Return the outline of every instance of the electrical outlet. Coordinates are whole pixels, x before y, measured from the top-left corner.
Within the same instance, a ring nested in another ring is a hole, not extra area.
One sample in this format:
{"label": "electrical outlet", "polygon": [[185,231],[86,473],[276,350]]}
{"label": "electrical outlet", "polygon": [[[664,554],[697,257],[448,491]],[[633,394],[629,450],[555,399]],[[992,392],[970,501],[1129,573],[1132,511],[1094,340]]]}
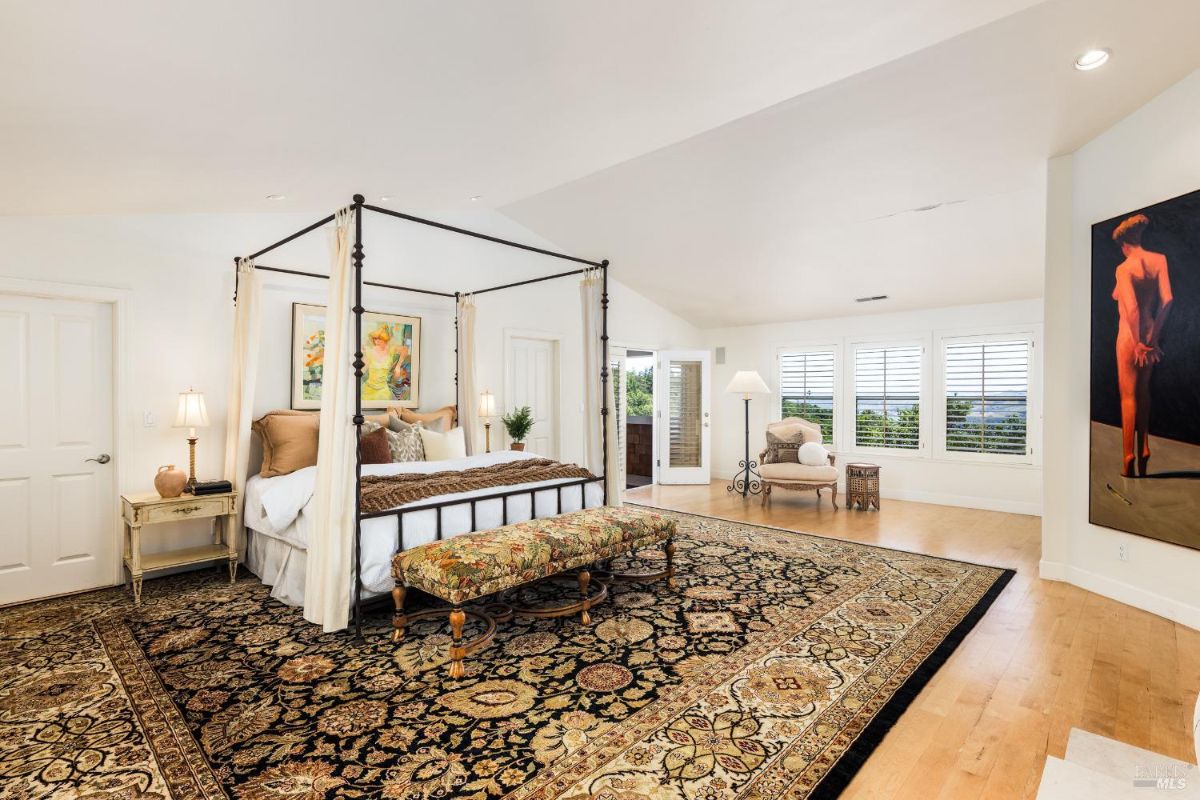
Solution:
{"label": "electrical outlet", "polygon": [[146,409],[143,414],[143,426],[149,428],[156,426],[156,418],[154,412]]}
{"label": "electrical outlet", "polygon": [[1118,550],[1117,554],[1120,561],[1125,562],[1129,560],[1128,546],[1125,542],[1118,545]]}

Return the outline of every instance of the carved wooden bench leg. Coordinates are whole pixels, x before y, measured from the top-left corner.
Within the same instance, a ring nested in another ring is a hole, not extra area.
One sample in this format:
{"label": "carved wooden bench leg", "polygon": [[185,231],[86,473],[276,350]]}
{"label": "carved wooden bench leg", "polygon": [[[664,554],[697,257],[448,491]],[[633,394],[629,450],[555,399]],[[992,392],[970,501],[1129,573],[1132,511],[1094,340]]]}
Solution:
{"label": "carved wooden bench leg", "polygon": [[581,616],[581,623],[587,625],[591,623],[591,618],[589,613],[590,603],[588,592],[588,588],[591,578],[590,572],[584,568],[578,575],[578,579],[580,594],[582,599]]}
{"label": "carved wooden bench leg", "polygon": [[393,620],[393,624],[394,630],[392,636],[392,642],[398,642],[402,640],[407,619],[403,609],[406,593],[406,587],[398,583],[392,591],[392,595],[395,608]]}
{"label": "carved wooden bench leg", "polygon": [[772,487],[770,483],[764,482],[761,500],[761,504],[763,507],[767,506],[770,500]]}
{"label": "carved wooden bench leg", "polygon": [[449,619],[452,631],[453,641],[450,651],[451,662],[449,672],[450,679],[458,679],[465,676],[465,668],[463,664],[463,660],[466,654],[466,648],[461,643],[466,616],[460,607],[454,606],[449,613]]}
{"label": "carved wooden bench leg", "polygon": [[832,486],[831,500],[834,510],[838,510],[837,496],[838,494],[837,484],[835,482]]}

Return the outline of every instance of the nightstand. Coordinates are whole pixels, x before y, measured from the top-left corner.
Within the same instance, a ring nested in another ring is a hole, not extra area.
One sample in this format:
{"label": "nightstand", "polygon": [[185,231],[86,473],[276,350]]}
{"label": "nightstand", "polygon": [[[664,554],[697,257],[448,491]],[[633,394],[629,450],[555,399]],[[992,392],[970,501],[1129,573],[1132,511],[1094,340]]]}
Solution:
{"label": "nightstand", "polygon": [[[234,542],[233,530],[236,514],[236,492],[200,496],[184,495],[176,498],[164,499],[154,492],[122,495],[122,512],[125,530],[124,565],[128,572],[134,595],[135,605],[140,605],[143,576],[145,572],[215,561],[228,561],[231,584],[235,580],[239,555]],[[152,525],[199,518],[211,518],[213,522],[213,544],[145,555],[141,551],[143,527]]]}

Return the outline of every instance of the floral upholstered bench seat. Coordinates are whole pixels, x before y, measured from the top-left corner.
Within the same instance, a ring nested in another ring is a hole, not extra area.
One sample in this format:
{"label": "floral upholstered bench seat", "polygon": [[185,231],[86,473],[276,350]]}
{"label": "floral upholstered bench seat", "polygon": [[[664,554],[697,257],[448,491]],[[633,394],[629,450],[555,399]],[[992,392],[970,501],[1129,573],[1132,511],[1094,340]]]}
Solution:
{"label": "floral upholstered bench seat", "polygon": [[[437,541],[396,554],[393,560],[395,614],[393,639],[399,641],[408,622],[433,612],[405,615],[403,605],[408,587],[418,589],[452,604],[449,615],[454,641],[451,650],[451,677],[463,676],[462,660],[467,653],[491,641],[496,621],[486,610],[463,610],[463,604],[568,571],[577,570],[581,600],[553,609],[517,609],[513,611],[541,616],[559,616],[579,611],[584,624],[590,623],[589,608],[606,596],[607,588],[602,581],[598,591],[589,595],[590,574],[586,567],[654,545],[663,545],[666,563],[665,570],[638,579],[665,577],[672,586],[675,522],[666,516],[638,508],[597,507],[552,517],[516,523],[492,530],[465,534]],[[488,631],[465,645],[459,644],[467,614],[486,622]]]}

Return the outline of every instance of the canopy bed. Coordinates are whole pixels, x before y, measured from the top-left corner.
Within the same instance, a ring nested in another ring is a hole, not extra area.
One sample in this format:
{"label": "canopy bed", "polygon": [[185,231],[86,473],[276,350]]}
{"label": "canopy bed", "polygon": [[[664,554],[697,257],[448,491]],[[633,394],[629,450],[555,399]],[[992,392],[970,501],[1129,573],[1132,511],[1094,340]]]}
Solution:
{"label": "canopy bed", "polygon": [[[250,255],[235,259],[235,332],[226,455],[227,476],[244,499],[242,524],[255,534],[245,548],[258,573],[280,599],[304,606],[304,617],[330,631],[346,628],[351,608],[356,631],[361,634],[362,602],[393,589],[390,567],[395,553],[456,535],[619,502],[619,487],[611,486],[609,408],[607,261],[592,261],[367,204],[362,195],[354,195],[352,204]],[[474,296],[581,275],[586,420],[583,468],[540,459],[535,454],[506,451],[433,461],[363,464],[364,428],[371,434],[375,428],[364,414],[363,286],[369,286],[454,300],[455,411],[467,449],[475,427]],[[317,430],[315,465],[277,475],[247,477],[259,329],[260,272],[275,272],[329,281],[324,333],[322,392],[319,423],[309,414],[309,424]],[[417,224],[583,265],[579,268],[467,292],[364,281],[363,212]],[[330,274],[255,264],[256,259],[333,222]]]}

